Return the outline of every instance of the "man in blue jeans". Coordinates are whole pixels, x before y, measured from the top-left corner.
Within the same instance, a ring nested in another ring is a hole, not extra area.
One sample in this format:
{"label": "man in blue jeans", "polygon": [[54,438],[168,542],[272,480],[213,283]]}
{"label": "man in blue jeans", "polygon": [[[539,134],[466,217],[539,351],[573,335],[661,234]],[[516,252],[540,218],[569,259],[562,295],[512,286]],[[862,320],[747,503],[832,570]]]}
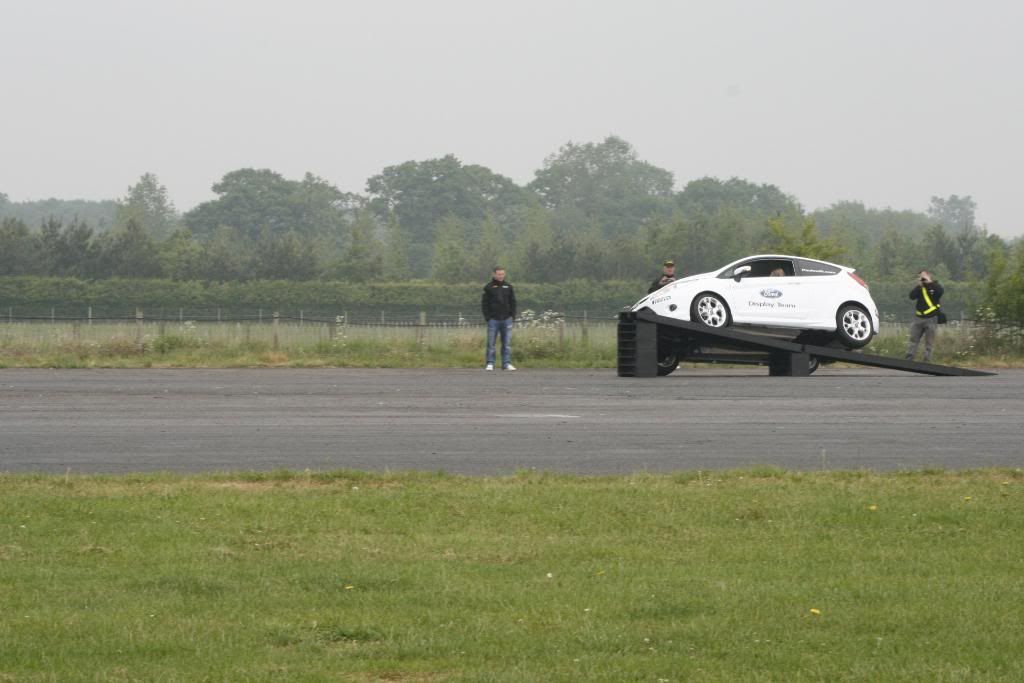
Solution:
{"label": "man in blue jeans", "polygon": [[506,271],[502,266],[495,266],[492,279],[484,286],[482,300],[482,312],[487,324],[487,340],[485,370],[493,372],[496,358],[495,348],[496,338],[499,334],[502,342],[502,369],[510,371],[517,369],[511,364],[511,338],[513,322],[516,314],[516,302],[514,290],[511,284],[506,281]]}

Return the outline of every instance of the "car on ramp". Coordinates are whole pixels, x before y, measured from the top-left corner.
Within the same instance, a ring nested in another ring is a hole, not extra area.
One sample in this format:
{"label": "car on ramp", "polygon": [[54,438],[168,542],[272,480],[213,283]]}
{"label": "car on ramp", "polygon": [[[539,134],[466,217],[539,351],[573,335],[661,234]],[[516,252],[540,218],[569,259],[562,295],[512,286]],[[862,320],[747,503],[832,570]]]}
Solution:
{"label": "car on ramp", "polygon": [[[634,312],[647,309],[658,315],[699,324],[709,328],[736,326],[803,344],[859,349],[867,345],[879,330],[879,313],[866,282],[855,273],[856,269],[824,261],[789,255],[754,255],[736,261],[716,270],[679,279],[646,296],[628,309]],[[758,354],[720,351],[675,329],[659,330],[658,347],[659,374],[670,374],[681,360],[719,362],[764,362]],[[812,370],[817,368],[817,358],[811,358]]]}

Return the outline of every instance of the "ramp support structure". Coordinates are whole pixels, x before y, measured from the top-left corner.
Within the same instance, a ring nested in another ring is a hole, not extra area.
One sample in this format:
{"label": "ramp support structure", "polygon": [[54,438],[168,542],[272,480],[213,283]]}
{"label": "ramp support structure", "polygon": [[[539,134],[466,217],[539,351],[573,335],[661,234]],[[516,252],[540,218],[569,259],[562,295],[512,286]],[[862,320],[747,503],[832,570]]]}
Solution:
{"label": "ramp support structure", "polygon": [[810,354],[805,352],[795,352],[775,351],[770,354],[768,366],[770,376],[796,376],[805,377],[810,375]]}
{"label": "ramp support structure", "polygon": [[618,372],[619,376],[638,377],[657,377],[657,325],[631,318],[620,318],[617,333],[617,352]]}

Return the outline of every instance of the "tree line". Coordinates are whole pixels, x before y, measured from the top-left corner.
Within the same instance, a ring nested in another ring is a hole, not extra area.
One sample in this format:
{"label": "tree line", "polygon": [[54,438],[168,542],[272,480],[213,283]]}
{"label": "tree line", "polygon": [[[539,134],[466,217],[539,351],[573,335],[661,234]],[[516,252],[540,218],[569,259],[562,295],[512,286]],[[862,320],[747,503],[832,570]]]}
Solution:
{"label": "tree line", "polygon": [[115,277],[217,282],[261,280],[381,282],[421,279],[445,283],[481,282],[499,262],[518,282],[557,283],[573,280],[648,280],[664,258],[673,257],[684,274],[707,271],[750,253],[782,252],[828,259],[856,267],[868,280],[909,281],[915,271],[928,267],[942,280],[971,282],[991,295],[986,301],[1010,317],[1024,280],[1024,247],[993,234],[975,221],[976,204],[970,196],[933,197],[926,212],[871,208],[851,200],[810,212],[776,186],[739,179],[699,178],[676,190],[674,174],[640,159],[629,142],[613,136],[597,143],[568,143],[546,159],[528,184],[521,185],[483,166],[464,163],[453,156],[397,164],[368,179],[363,194],[344,192],[312,173],[294,181],[266,168],[229,171],[212,189],[217,197],[180,214],[156,176],[145,173],[123,198],[70,215],[50,200],[51,213],[41,217],[42,206],[13,203],[0,193],[0,274],[77,277],[91,280]]}

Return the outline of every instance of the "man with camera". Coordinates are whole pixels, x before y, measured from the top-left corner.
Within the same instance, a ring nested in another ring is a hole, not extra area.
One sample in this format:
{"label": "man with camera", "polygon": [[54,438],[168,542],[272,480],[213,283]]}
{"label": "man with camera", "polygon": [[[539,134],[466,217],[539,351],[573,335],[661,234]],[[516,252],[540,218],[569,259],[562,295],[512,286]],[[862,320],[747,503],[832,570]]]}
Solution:
{"label": "man with camera", "polygon": [[654,280],[648,290],[648,294],[654,292],[677,279],[675,275],[675,265],[674,260],[671,259],[664,261],[663,266],[662,273],[659,278]]}
{"label": "man with camera", "polygon": [[918,275],[918,279],[914,288],[910,291],[909,298],[915,301],[915,319],[910,327],[909,340],[905,358],[911,361],[916,354],[920,339],[924,336],[925,346],[923,360],[929,362],[933,351],[938,324],[945,321],[945,315],[941,312],[940,301],[944,291],[943,287],[934,279],[928,271],[922,270]]}

